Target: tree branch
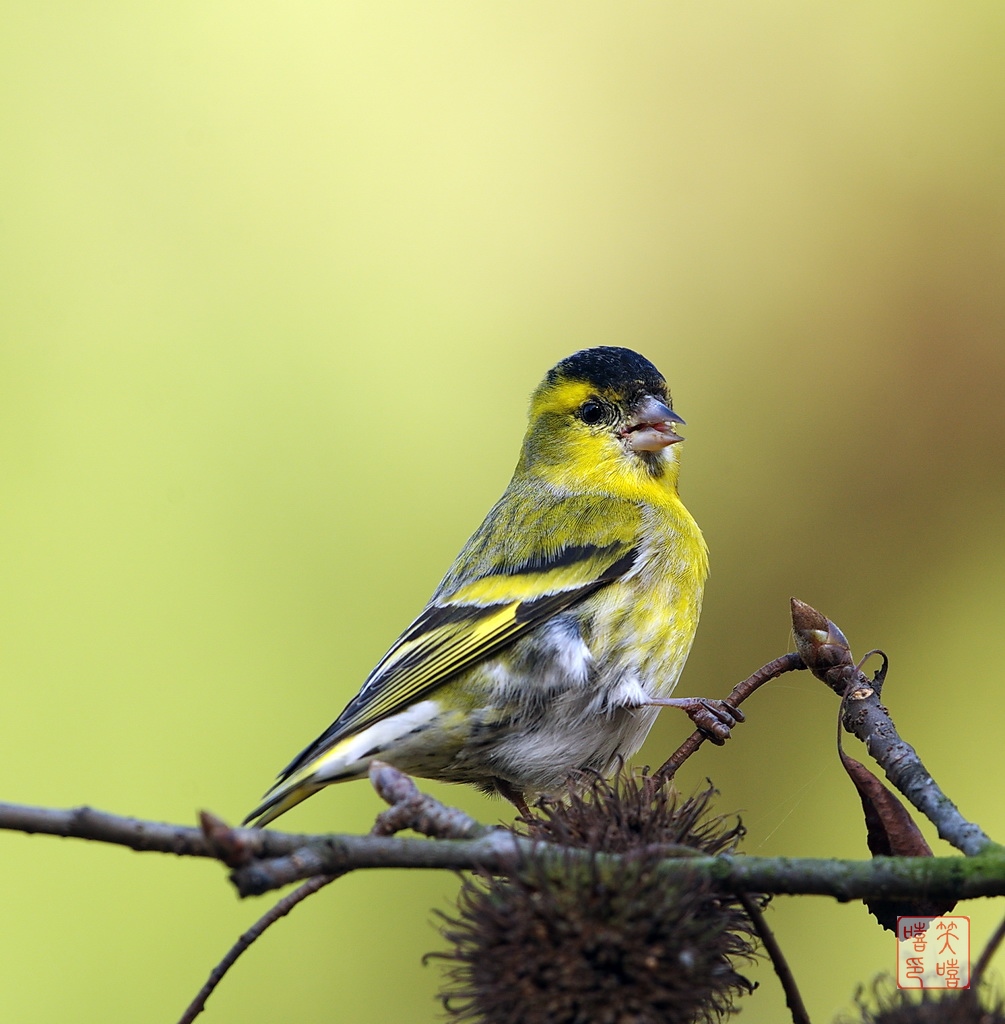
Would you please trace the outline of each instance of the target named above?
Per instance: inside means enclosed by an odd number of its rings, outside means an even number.
[[[518,836],[508,829],[487,826],[419,791],[412,780],[392,767],[374,762],[370,775],[373,786],[391,807],[378,816],[370,835],[308,835],[232,827],[204,811],[198,828],[124,817],[84,807],[62,810],[0,803],[0,829],[64,836],[119,845],[137,851],[216,859],[231,868],[231,880],[241,896],[259,895],[307,879],[238,940],[188,1009],[184,1021],[193,1020],[224,973],[255,938],[309,894],[351,870],[381,867],[474,870],[509,875],[532,856],[551,870],[565,872],[578,861],[616,859],[621,855],[568,848]],[[703,881],[716,890],[743,898],[745,893],[825,895],[841,901],[910,898],[955,900],[1005,894],[1005,850],[961,814],[932,778],[913,748],[901,739],[880,697],[887,663],[870,679],[863,674],[839,628],[808,605],[793,599],[792,609],[797,651],[773,660],[734,688],[727,701],[737,706],[760,686],[784,672],[806,668],[844,698],[843,727],[864,741],[893,784],[935,824],[941,836],[966,854],[968,858],[884,857],[855,861],[699,855],[670,845],[651,850],[664,858],[657,869],[669,881]],[[655,788],[669,781],[680,764],[700,746],[705,737],[696,731],[649,780]],[[394,834],[409,828],[431,839],[401,838]]]
[[[668,878],[702,876],[720,891],[825,895],[841,900],[923,895],[959,899],[1005,894],[1005,852],[993,844],[986,852],[965,861],[955,858],[876,858],[868,861],[732,856],[679,858],[671,849],[661,868]],[[511,874],[525,857],[554,857],[557,866],[591,854],[520,839],[504,829],[491,829],[474,838],[433,840],[372,835],[300,835],[234,828],[231,832],[254,858],[232,871],[231,878],[241,896],[257,895],[308,877],[356,869],[391,868],[474,870]],[[117,844],[137,850],[228,860],[215,851],[201,830],[117,816],[87,809],[59,811],[0,804],[0,828],[60,835]]]
[[[888,665],[886,655],[882,655],[885,663],[872,679],[867,678],[853,658],[847,641],[840,629],[822,614],[803,602],[792,598],[791,604],[794,635],[797,651],[808,668],[840,696],[848,694],[843,717],[843,727],[864,742],[869,753],[884,770],[888,779],[910,802],[936,826],[940,837],[969,856],[977,855],[995,845],[978,825],[967,820],[935,781],[912,746],[900,737],[889,713],[879,700]]]
[[[335,875],[358,868],[390,867],[474,869],[505,873],[514,870],[522,858],[547,850],[504,829],[491,829],[421,793],[407,775],[375,762],[370,780],[391,807],[379,816],[371,835],[301,835],[256,829],[233,828],[205,813],[199,829],[118,816],[84,807],[61,811],[0,803],[0,828],[109,842],[140,851],[219,859],[233,869],[231,879],[241,896],[256,895],[317,875]],[[962,870],[955,859],[926,859],[923,865],[908,859],[862,863],[829,861],[776,861],[748,858],[688,859],[687,871],[700,870],[725,889],[740,892],[825,894],[842,900],[919,894],[957,898],[1002,894],[1002,850],[975,824],[967,821],[930,776],[914,749],[901,739],[879,698],[886,666],[870,681],[860,670],[839,627],[807,605],[793,599],[792,607],[797,653],[779,657],[736,686],[729,699],[738,704],[762,684],[784,672],[805,666],[835,691],[848,696],[844,727],[865,741],[893,784],[936,824],[940,835],[971,857],[983,853],[986,870]],[[663,782],[702,741],[697,733],[657,772],[652,781]],[[406,827],[439,839],[435,842],[390,836]],[[666,871],[682,870],[668,859]],[[565,857],[581,855],[573,851],[562,851]]]
[[[211,858],[228,863],[275,857],[293,852],[313,837],[265,830],[229,828],[210,816],[205,816],[203,828],[156,822],[99,811],[86,806],[68,809],[55,809],[0,802],[0,829],[81,839],[124,846],[138,852],[170,853],[179,856]],[[222,825],[225,839],[212,831],[212,825]],[[225,840],[233,843],[233,849],[223,850]]]
[[[1005,895],[1005,855],[996,849],[964,862],[958,857],[928,858],[875,858],[863,861],[807,858],[730,856],[682,858],[669,853],[659,869],[669,881],[699,878],[721,892],[830,896],[844,903],[850,900],[925,896],[958,900],[983,896]],[[257,895],[301,879],[338,870],[374,868],[446,868],[454,870],[478,870],[510,875],[525,857],[554,858],[556,870],[566,870],[571,863],[592,859],[617,859],[617,854],[597,854],[518,839],[503,830],[472,840],[447,840],[435,842],[408,839],[380,840],[342,845],[340,840],[360,837],[331,837],[302,851],[299,857],[257,863],[233,872],[231,878],[241,896]]]

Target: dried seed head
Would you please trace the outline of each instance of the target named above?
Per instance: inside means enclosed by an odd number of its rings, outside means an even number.
[[[711,787],[685,800],[670,786],[656,787],[645,774],[622,771],[610,781],[597,776],[587,787],[571,784],[563,800],[543,800],[537,805],[535,817],[526,824],[528,837],[568,847],[583,848],[606,853],[642,852],[653,847],[680,845],[708,855],[733,852],[746,832],[739,821],[709,814],[709,808],[716,791]]]
[[[542,841],[538,853],[510,878],[481,876],[464,880],[456,918],[444,917],[443,933],[453,948],[447,953],[449,986],[441,998],[453,1020],[499,1024],[679,1024],[718,1021],[732,1012],[735,998],[752,987],[733,965],[753,957],[749,921],[741,909],[696,879],[669,882],[659,868],[670,844],[685,843],[708,853],[734,847],[741,831],[705,815],[711,791],[679,804],[666,794],[650,793],[643,778],[623,776],[612,783],[597,781],[583,796],[573,793],[565,802],[543,804],[542,817],[529,825],[531,836]],[[551,844],[587,850],[586,855],[555,852]]]
[[[862,990],[856,996],[857,1015],[852,1018],[842,1018],[836,1024],[1005,1024],[1005,1008],[1000,997],[995,997],[985,990],[974,993],[968,991],[898,990],[889,976],[882,976],[872,984],[869,1006]]]

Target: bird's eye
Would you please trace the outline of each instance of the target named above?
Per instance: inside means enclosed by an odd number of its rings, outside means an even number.
[[[601,421],[605,414],[604,408],[600,402],[590,399],[583,403],[578,410],[579,417],[587,424],[595,424]]]

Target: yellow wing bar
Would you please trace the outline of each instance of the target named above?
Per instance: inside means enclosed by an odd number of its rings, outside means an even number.
[[[550,565],[530,565],[480,579],[426,609],[404,633],[375,668],[361,690],[330,728],[291,762],[280,776],[283,780],[337,742],[419,700],[457,674],[506,647],[520,637],[604,585],[625,575],[635,564],[637,549],[617,542],[603,547],[580,547],[555,554]],[[528,578],[546,572],[557,591],[526,599]],[[510,599],[477,604],[477,599],[505,595],[508,582]]]

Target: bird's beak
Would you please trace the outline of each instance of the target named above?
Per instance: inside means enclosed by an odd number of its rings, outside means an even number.
[[[684,424],[684,420],[661,401],[653,396],[647,394],[634,405],[629,423],[621,430],[621,436],[633,451],[657,451],[684,439],[673,430],[675,424]]]

